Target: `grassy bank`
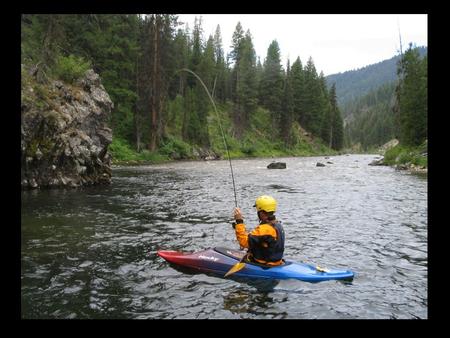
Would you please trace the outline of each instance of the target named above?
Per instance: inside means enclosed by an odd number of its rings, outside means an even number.
[[[161,163],[169,161],[171,159],[167,156],[165,156],[157,152],[151,152],[147,150],[144,150],[140,152],[135,151],[131,145],[124,140],[119,138],[114,138],[108,149],[112,156],[112,164],[129,165],[157,163]]]
[[[119,165],[156,164],[170,161],[183,160],[198,160],[203,158],[208,155],[217,158],[227,159],[227,155],[223,140],[219,134],[213,138],[210,148],[204,148],[190,145],[172,136],[165,139],[158,151],[152,152],[145,150],[138,152],[129,143],[122,139],[115,137],[109,147],[109,150],[112,156],[112,164]],[[227,137],[227,143],[230,155],[232,159],[243,158],[252,158],[260,157],[264,158],[277,157],[303,156],[335,155],[339,153],[316,141],[311,143],[306,141],[300,142],[294,147],[286,148],[282,142],[272,142],[264,138],[259,137],[251,132],[246,134],[245,140],[239,141],[231,137]]]
[[[426,140],[423,144],[417,147],[409,147],[401,145],[400,144],[386,151],[384,158],[384,163],[388,165],[395,166],[403,166],[412,167],[412,166],[424,168],[428,168],[427,157],[427,144]]]
[[[187,143],[181,139],[181,121],[175,120],[166,128],[166,136],[161,142],[156,152],[143,151],[137,152],[134,146],[119,137],[114,137],[109,149],[113,157],[113,164],[134,164],[157,163],[175,160],[194,160],[204,158],[228,158],[222,134],[221,126],[225,134],[226,141],[231,158],[303,156],[335,155],[339,153],[331,149],[324,144],[320,138],[314,137],[303,129],[297,122],[293,123],[289,135],[289,146],[284,143],[279,135],[275,135],[272,126],[272,120],[270,112],[260,107],[253,114],[250,124],[241,137],[237,139],[229,111],[233,110],[230,104],[219,105],[217,114],[213,111],[209,111],[208,124],[209,146],[198,146]]]

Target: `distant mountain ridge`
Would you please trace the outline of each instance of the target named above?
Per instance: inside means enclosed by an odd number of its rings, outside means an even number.
[[[336,92],[338,103],[341,106],[350,101],[362,96],[375,89],[389,82],[396,81],[397,77],[397,63],[401,55],[397,55],[389,59],[354,70],[347,71],[343,73],[332,74],[325,77],[329,88],[334,82],[336,85]],[[420,56],[427,54],[427,47],[422,46],[418,47]]]

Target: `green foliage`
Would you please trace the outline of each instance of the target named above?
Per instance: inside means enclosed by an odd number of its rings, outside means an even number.
[[[341,111],[347,122],[344,133],[347,146],[359,143],[364,150],[382,145],[393,138],[399,138],[401,143],[412,145],[420,144],[427,136],[427,67],[426,46],[406,51],[402,61],[399,56],[355,71],[332,75],[327,77],[329,83],[335,80],[337,95],[341,104]],[[400,76],[400,82],[396,77],[395,64],[399,65],[397,71]]]
[[[191,146],[187,143],[179,139],[172,136],[167,136],[162,142],[161,146],[158,151],[159,154],[169,157],[173,159],[187,159],[192,158],[192,153]]]
[[[344,131],[343,120],[341,116],[340,110],[336,107],[332,124],[332,137],[331,148],[335,150],[341,150],[344,144]]]
[[[170,160],[170,158],[158,152],[152,152],[148,150],[143,150],[140,154],[139,152],[138,161],[141,162],[159,163],[164,162]]]
[[[111,143],[108,148],[112,156],[113,162],[116,161],[137,161],[139,158],[139,154],[133,150],[131,146],[125,140],[115,137],[113,137],[113,139]]]
[[[61,55],[57,57],[56,62],[53,69],[53,73],[55,77],[60,79],[68,83],[72,83],[84,75],[87,70],[91,67],[91,63],[82,57],[78,57],[72,54],[68,56],[63,56]]]
[[[318,75],[312,58],[310,57],[304,69],[304,88],[307,88],[303,96],[303,112],[299,119],[300,124],[314,135],[320,135],[323,124],[325,112],[329,109],[329,104],[330,104],[327,92],[325,79],[324,79],[323,74]]]
[[[166,130],[170,133],[177,135],[182,135],[183,120],[184,108],[184,97],[178,94],[173,100],[168,100],[166,107],[167,111],[167,123]]]
[[[421,59],[418,50],[410,45],[399,64],[399,69],[400,81],[397,90],[398,112],[398,117],[400,132],[399,139],[401,143],[412,146],[416,146],[422,143],[427,137],[427,112],[428,108],[427,87],[427,57]]]
[[[22,15],[22,62],[32,65],[45,64],[40,73],[55,76],[67,82],[73,82],[91,66],[100,76],[103,84],[114,103],[110,123],[114,136],[113,142],[110,146],[115,161],[138,161],[173,158],[192,158],[193,147],[212,150],[225,156],[225,149],[217,118],[207,94],[197,78],[186,72],[175,72],[184,67],[195,72],[205,84],[216,100],[231,156],[278,156],[330,151],[318,138],[329,100],[323,77],[316,74],[312,59],[304,70],[299,57],[285,73],[281,64],[281,52],[276,40],[270,44],[263,66],[256,57],[250,32],[245,32],[239,23],[233,36],[233,47],[229,58],[224,58],[219,26],[214,36],[204,41],[201,22],[197,19],[193,31],[177,29],[176,16],[156,14],[150,16],[103,14],[37,15]],[[34,95],[45,108],[47,104],[47,92],[38,90]],[[312,141],[303,137],[299,123],[314,136]],[[146,146],[156,150],[136,152]]]
[[[309,156],[321,154],[333,154],[334,152],[327,147],[319,139],[315,140],[311,140],[303,136],[300,125],[296,122],[292,124],[290,133],[291,137],[291,145],[287,148],[283,139],[272,140],[271,131],[270,127],[272,123],[270,111],[263,108],[259,107],[252,116],[250,127],[244,131],[242,138],[238,139],[229,135],[232,133],[227,133],[226,139],[231,158],[240,157],[266,157],[289,156]],[[227,156],[224,145],[216,119],[210,118],[209,129],[212,145],[212,149],[223,158]],[[232,124],[231,119],[221,110],[218,111],[221,116],[221,122],[224,127],[224,130],[229,131]]]
[[[26,14],[22,14],[21,27],[21,63],[28,64],[35,64],[39,62],[42,47],[41,46],[44,34],[45,27],[41,21],[39,16]]]
[[[397,81],[396,70],[397,64],[400,58],[400,54],[387,60],[358,69],[336,74],[328,75],[326,78],[327,82],[330,87],[332,83],[336,83],[336,91],[338,99],[338,104],[342,107],[359,97],[363,96],[386,83]],[[422,56],[427,53],[427,47],[419,47],[419,54]],[[351,111],[347,109],[343,109],[344,114]],[[347,117],[347,114],[342,117]]]
[[[149,162],[158,163],[163,162],[168,160],[169,158],[163,154],[160,154],[156,152],[152,152],[145,150],[139,153],[135,151],[132,147],[127,141],[117,137],[113,137],[113,141],[108,148],[112,156],[113,163],[124,164],[136,164],[140,162]]]
[[[364,96],[357,99],[342,109],[350,109],[350,112],[347,111],[348,121],[344,131],[348,139],[347,143],[355,144],[360,143],[363,149],[368,149],[372,147],[377,147],[382,145],[395,137],[394,116],[392,112],[395,92],[395,81],[384,85],[374,90],[369,92]]]
[[[384,163],[389,165],[404,164],[413,164],[419,166],[427,167],[427,156],[423,156],[425,146],[423,145],[416,147],[405,146],[400,144],[386,151],[384,158]]]
[[[269,46],[267,52],[267,56],[264,63],[259,95],[260,102],[263,106],[274,114],[274,121],[277,123],[279,119],[278,115],[281,107],[281,100],[283,92],[283,68],[282,70],[280,51],[278,43],[275,39]]]
[[[241,138],[244,130],[248,128],[250,122],[251,116],[256,108],[257,102],[256,64],[256,58],[251,35],[249,31],[243,37],[242,32],[236,31],[234,35],[234,48],[232,52],[233,58],[235,62],[232,72],[232,80],[233,120],[236,138]]]

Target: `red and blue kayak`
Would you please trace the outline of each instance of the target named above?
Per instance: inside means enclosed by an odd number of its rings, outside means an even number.
[[[232,275],[239,277],[263,279],[275,279],[279,280],[286,279],[295,279],[310,282],[317,282],[331,280],[352,280],[354,276],[353,272],[349,270],[325,269],[311,264],[294,262],[286,259],[282,265],[272,267],[245,261],[245,267]],[[218,275],[222,277],[236,264],[240,261],[246,252],[220,247],[206,249],[202,251],[190,253],[184,252],[159,250],[157,254],[175,267],[180,267],[194,270],[205,273],[210,273]]]

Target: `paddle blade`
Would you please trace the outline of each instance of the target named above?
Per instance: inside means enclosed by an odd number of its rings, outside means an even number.
[[[245,263],[241,262],[240,262],[236,264],[223,276],[226,277],[236,272],[241,270],[241,269],[245,267]]]
[[[329,271],[328,269],[320,267],[321,266],[316,266],[316,270],[320,272],[324,272],[328,273]]]

